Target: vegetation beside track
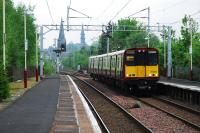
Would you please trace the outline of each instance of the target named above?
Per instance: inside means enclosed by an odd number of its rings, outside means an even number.
[[[2,101],[0,101],[0,111],[7,107],[16,100],[20,97],[29,89],[35,85],[36,85],[37,82],[35,81],[35,77],[31,78],[28,79],[28,84],[27,89],[24,89],[24,84],[22,80],[17,81],[8,83],[9,89],[9,97],[2,99]]]

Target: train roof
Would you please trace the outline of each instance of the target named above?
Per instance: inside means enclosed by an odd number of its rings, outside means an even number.
[[[121,54],[125,52],[125,50],[121,50],[119,51],[113,52],[106,54],[99,55],[93,56],[88,57],[90,58],[98,58],[108,56],[116,55]]]
[[[157,51],[157,49],[155,48],[128,48],[130,49],[122,50],[118,51],[109,53],[108,54],[104,54],[93,56],[88,57],[91,58],[98,58],[108,56],[116,55],[124,53],[129,50],[139,50],[139,49],[143,50],[144,49],[153,50]]]

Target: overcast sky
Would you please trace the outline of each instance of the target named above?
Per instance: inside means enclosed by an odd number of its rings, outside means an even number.
[[[122,0],[71,0],[71,7],[72,8],[85,14],[92,17],[92,19],[70,19],[70,24],[106,24],[113,18],[115,18],[111,21],[116,22],[119,18],[124,18],[132,14],[145,8],[150,7],[150,25],[157,25],[158,22],[162,24],[168,24],[172,23],[173,28],[177,30],[177,34],[180,29],[181,19],[185,15],[196,14],[192,16],[200,24],[200,0]],[[70,0],[47,0],[52,16],[52,18],[50,17],[48,9],[46,0],[13,0],[16,6],[20,3],[25,3],[23,4],[35,6],[34,12],[36,19],[36,24],[40,25],[45,24],[59,24],[62,17],[66,24],[67,11],[67,7],[70,2]],[[67,42],[71,42],[78,43],[80,42],[80,32],[70,31],[72,32],[65,32]],[[58,37],[58,32],[51,32],[45,35],[44,46],[46,48],[54,43],[54,39]],[[86,32],[86,43],[90,43],[98,37],[101,32],[96,32]],[[141,13],[134,16],[147,17],[147,10]],[[82,16],[70,10],[70,17]],[[147,24],[147,19],[137,19]],[[119,11],[127,4],[127,5],[120,13]],[[116,16],[117,12],[119,14]]]

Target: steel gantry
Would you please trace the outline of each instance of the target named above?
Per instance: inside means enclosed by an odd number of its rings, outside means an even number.
[[[63,25],[64,30],[67,31],[81,31],[83,26],[85,31],[103,31],[110,30],[110,32],[117,32],[115,31],[122,32],[134,31],[133,32],[147,31],[150,29],[151,32],[158,31],[156,32],[160,32],[158,29],[161,27],[159,26],[151,26],[145,27],[142,29],[137,29],[136,27],[132,26],[122,25],[116,26],[112,26],[112,28],[111,29],[107,28],[107,25]],[[42,80],[43,76],[43,67],[44,63],[43,58],[44,54],[43,45],[43,39],[46,34],[52,31],[56,31],[60,30],[60,25],[44,25],[40,26],[40,77]],[[172,77],[172,67],[171,42],[171,28],[172,27],[168,26],[168,64],[167,62],[168,67],[168,71],[167,75],[169,79],[170,78]],[[109,46],[107,46],[107,52],[109,52]],[[109,45],[109,41],[108,44],[106,45]],[[46,29],[45,31],[43,30]]]

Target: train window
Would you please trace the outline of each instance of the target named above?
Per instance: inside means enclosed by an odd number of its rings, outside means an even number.
[[[103,61],[103,67],[105,70],[106,66],[106,58],[104,56]]]
[[[134,61],[134,56],[126,56],[126,61]]]
[[[149,66],[153,66],[158,64],[158,56],[156,52],[157,51],[149,51],[148,54],[148,64]]]
[[[146,57],[145,59],[146,55],[146,52],[137,52],[136,57],[137,66],[143,66],[147,64],[145,63],[146,61],[145,62]]]
[[[134,66],[135,64],[135,56],[133,55],[126,55],[126,65],[130,66]]]

